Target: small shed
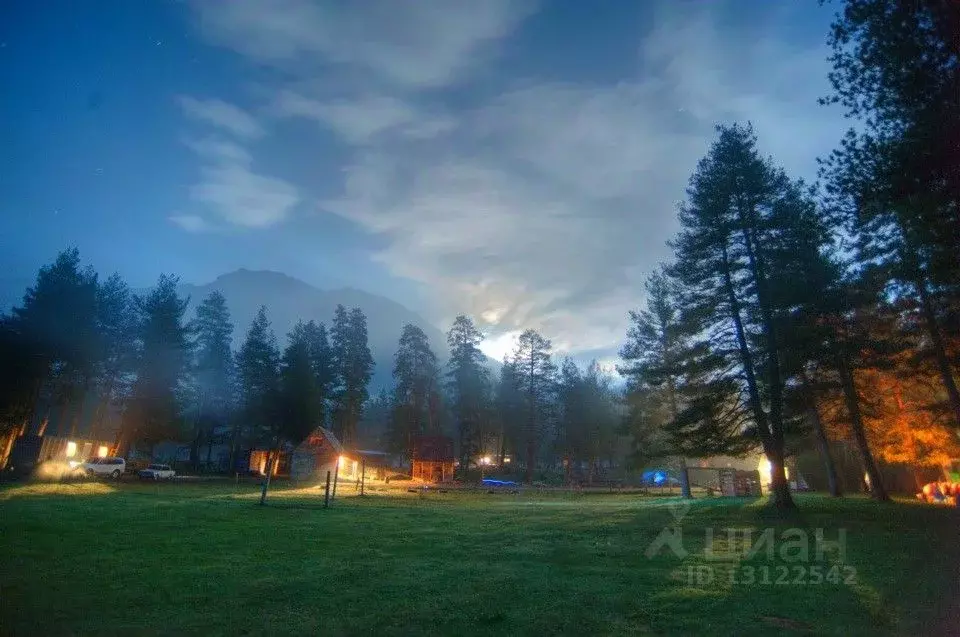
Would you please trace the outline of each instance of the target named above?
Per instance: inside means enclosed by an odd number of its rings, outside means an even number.
[[[290,466],[290,477],[294,480],[323,480],[328,470],[333,476],[336,472],[338,460],[343,452],[343,447],[332,431],[322,427],[318,427],[299,445],[292,451]]]
[[[414,442],[411,464],[412,478],[435,483],[453,481],[455,460],[453,439],[446,436],[435,435],[433,436],[420,436]]]

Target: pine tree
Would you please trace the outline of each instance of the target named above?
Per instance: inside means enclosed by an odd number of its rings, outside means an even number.
[[[587,445],[585,440],[586,434],[584,423],[587,419],[585,412],[586,406],[583,394],[583,383],[579,368],[570,357],[564,359],[560,366],[557,387],[559,415],[556,445],[564,466],[568,484],[572,479],[573,467],[578,465],[579,457]]]
[[[395,381],[390,431],[391,446],[409,457],[412,453],[414,440],[418,435],[438,431],[437,412],[438,366],[436,357],[430,347],[426,334],[417,326],[408,323],[403,329],[396,354],[393,375]]]
[[[196,316],[191,327],[195,337],[195,363],[196,407],[194,441],[192,447],[192,461],[196,467],[199,462],[201,436],[205,436],[207,444],[206,463],[211,463],[212,449],[217,427],[227,423],[233,410],[233,388],[234,362],[231,346],[234,329],[225,297],[219,291],[214,291],[203,300],[197,308]]]
[[[335,371],[333,365],[333,356],[328,339],[326,327],[322,322],[318,324],[311,320],[305,326],[306,339],[308,343],[311,365],[314,375],[318,395],[316,421],[318,426],[327,427],[328,402],[332,393],[335,377]]]
[[[132,380],[135,351],[134,346],[137,328],[133,297],[127,285],[118,274],[114,274],[97,286],[97,348],[95,382],[97,404],[93,417],[91,437],[102,438],[107,434],[107,420],[112,406],[120,404],[128,395]]]
[[[811,267],[808,273],[820,279],[811,298],[806,300],[797,314],[800,320],[790,334],[794,341],[785,343],[792,352],[806,357],[798,376],[801,391],[810,395],[810,399],[823,401],[832,393],[842,399],[850,432],[859,452],[865,473],[869,478],[871,496],[880,501],[890,500],[868,439],[862,409],[865,399],[856,385],[860,370],[889,367],[892,357],[902,344],[897,338],[892,315],[885,311],[881,286],[871,280],[870,271],[845,276],[839,263],[822,255],[819,268]],[[808,405],[808,413],[818,430],[817,435],[822,437],[819,405]],[[821,454],[828,454],[828,441],[820,440]],[[826,465],[833,460],[824,456]]]
[[[0,316],[0,360],[4,361],[0,368],[0,469],[4,466],[16,437],[20,432],[24,431],[33,412],[40,384],[45,376],[46,371],[41,361],[29,347],[27,342],[18,331],[13,320],[7,316]]]
[[[487,387],[487,371],[483,364],[485,358],[479,347],[484,337],[470,318],[464,315],[458,315],[447,335],[450,358],[447,364],[446,386],[450,397],[450,402],[457,428],[461,471],[466,471],[469,467],[471,457],[480,450],[483,435],[481,428],[484,418]]]
[[[501,365],[500,374],[496,387],[496,418],[499,428],[499,447],[497,464],[503,468],[508,451],[516,458],[520,449],[522,434],[522,419],[523,399],[520,393],[516,365],[506,356]]]
[[[951,359],[949,342],[960,338],[960,262],[956,257],[956,246],[960,244],[960,163],[956,160],[960,141],[960,4],[938,0],[899,2],[892,0],[846,0],[842,11],[836,14],[830,33],[833,94],[821,102],[841,105],[860,125],[847,133],[840,147],[822,163],[832,205],[846,223],[848,232],[856,239],[860,261],[882,264],[897,294],[916,297],[927,336],[923,348],[934,361],[947,396],[955,427],[960,431],[960,395],[957,362]]]
[[[188,371],[190,348],[187,329],[183,321],[188,302],[177,295],[178,278],[163,274],[148,295],[134,297],[138,316],[138,348],[136,364],[136,379],[133,384],[131,400],[124,415],[124,445],[142,443],[148,447],[165,439],[179,438],[182,424],[182,384]]]
[[[636,398],[627,402],[633,410],[629,417],[634,437],[636,456],[649,458],[674,454],[670,438],[664,434],[663,425],[677,420],[681,400],[682,332],[675,285],[662,270],[651,275],[646,282],[647,309],[630,313],[631,324],[627,336],[627,342],[620,351],[620,357],[625,363],[618,371],[628,379],[628,394]],[[679,472],[682,497],[691,497],[688,473],[684,456],[675,456]]]
[[[13,308],[12,325],[43,372],[41,393],[46,404],[44,419],[48,417],[51,408],[58,408],[60,427],[70,422],[71,434],[75,432],[87,393],[94,381],[98,353],[97,324],[97,275],[89,268],[82,268],[78,251],[74,248],[60,253],[53,264],[45,266],[39,271],[35,285],[27,290],[21,307]]]
[[[283,436],[296,445],[307,437],[318,425],[318,414],[322,413],[321,402],[321,395],[312,361],[310,335],[303,321],[297,323],[288,336],[288,344],[283,353],[281,373],[281,420]]]
[[[592,360],[581,378],[581,394],[585,408],[584,413],[585,417],[582,427],[586,433],[585,439],[586,445],[580,454],[590,459],[590,472],[587,480],[592,480],[596,469],[603,459],[611,460],[617,451],[619,425],[622,417],[617,394],[614,390],[611,376],[602,369],[597,360]]]
[[[527,329],[519,336],[513,356],[513,362],[516,366],[519,389],[524,398],[525,414],[524,442],[525,452],[525,481],[532,484],[538,450],[545,425],[550,414],[549,410],[554,396],[556,367],[551,360],[551,342],[532,329]]]
[[[331,349],[336,379],[334,384],[333,401],[334,431],[345,445],[353,444],[357,436],[357,426],[362,418],[364,405],[369,397],[367,386],[372,376],[374,364],[369,348],[365,314],[358,308],[354,308],[348,313],[342,305],[337,305],[331,332]]]
[[[272,445],[279,445],[282,432],[279,406],[280,380],[279,376],[280,356],[276,338],[272,330],[265,306],[261,306],[248,331],[237,357],[237,369],[240,393],[242,398],[242,421],[238,421],[234,433],[234,449],[247,437],[252,442],[265,442]],[[246,433],[241,429],[241,422],[245,425]]]
[[[588,483],[592,483],[595,472],[601,458],[612,456],[619,416],[616,409],[616,401],[609,376],[603,373],[596,361],[592,361],[584,373],[570,358],[566,358],[561,365],[556,387],[559,412],[558,417],[557,446],[566,467],[568,483],[572,478],[573,467],[580,465],[584,459],[588,462]]]
[[[674,242],[676,262],[668,271],[682,287],[681,324],[689,338],[685,355],[685,374],[699,386],[696,395],[686,401],[672,427],[697,455],[724,450],[742,449],[749,440],[760,443],[771,465],[773,498],[778,508],[794,508],[785,474],[785,438],[791,425],[799,422],[786,412],[785,388],[793,372],[785,355],[785,331],[791,311],[810,289],[805,277],[811,250],[797,248],[826,238],[808,235],[816,210],[806,190],[758,155],[752,127],[718,127],[719,137],[690,180],[687,202],[680,209],[681,232]]]

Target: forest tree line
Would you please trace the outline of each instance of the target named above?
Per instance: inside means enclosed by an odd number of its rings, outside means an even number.
[[[510,456],[531,480],[535,468],[559,452],[567,464],[609,458],[618,425],[617,398],[609,378],[595,362],[585,371],[566,358],[559,371],[552,361],[550,342],[531,329],[523,333],[495,379],[479,346],[484,336],[469,317],[458,315],[447,335],[450,358],[442,367],[421,327],[404,325],[394,359],[394,386],[372,399],[367,391],[375,365],[368,346],[366,318],[360,309],[337,306],[329,326],[313,321],[299,321],[280,343],[271,326],[266,306],[259,309],[237,351],[232,350],[234,327],[224,295],[215,291],[199,301],[191,319],[187,318],[189,299],[177,295],[178,278],[166,275],[146,294],[134,294],[118,274],[103,279],[82,264],[77,249],[67,249],[42,268],[18,307],[0,318],[4,366],[2,423],[6,434],[23,432],[31,421],[42,429],[55,417],[61,434],[103,436],[118,431],[115,453],[136,449],[148,453],[160,441],[190,441],[192,465],[210,464],[213,445],[228,431],[231,456],[253,445],[272,447],[301,442],[316,426],[330,427],[348,447],[370,438],[361,427],[381,419],[386,426],[386,448],[409,458],[419,435],[455,434],[462,468],[479,464],[481,456],[502,467]],[[119,412],[119,423],[108,422]]]

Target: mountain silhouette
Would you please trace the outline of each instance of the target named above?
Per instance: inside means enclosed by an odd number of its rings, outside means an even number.
[[[445,335],[423,317],[400,304],[384,297],[352,288],[320,289],[293,277],[273,271],[240,269],[220,276],[212,282],[204,285],[183,284],[179,289],[180,294],[190,298],[188,316],[192,317],[194,309],[210,292],[217,291],[224,294],[234,327],[234,350],[239,348],[260,306],[264,305],[281,348],[287,344],[286,336],[299,320],[323,322],[329,330],[336,305],[341,304],[348,308],[359,307],[367,317],[368,340],[375,367],[370,387],[371,397],[381,389],[392,385],[393,359],[403,326],[408,323],[419,326],[428,337],[430,345],[442,363],[449,358]]]

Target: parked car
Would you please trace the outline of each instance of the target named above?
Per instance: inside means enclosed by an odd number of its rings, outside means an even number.
[[[138,472],[139,478],[144,479],[162,480],[171,479],[175,476],[175,472],[169,465],[161,464],[150,464],[148,467]]]
[[[124,458],[110,457],[92,458],[84,462],[82,466],[87,475],[91,477],[109,477],[115,479],[119,479],[125,470],[126,466]]]

